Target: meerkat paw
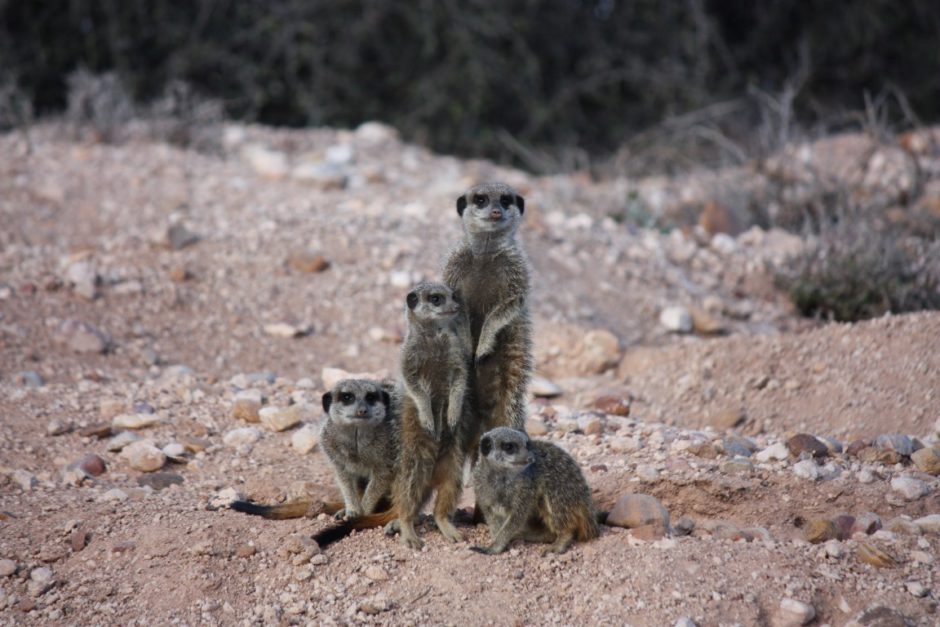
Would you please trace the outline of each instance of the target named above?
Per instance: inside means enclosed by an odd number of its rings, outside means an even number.
[[[448,520],[444,519],[445,520],[436,520],[436,525],[443,536],[452,542],[462,542],[464,538],[460,531],[456,529],[452,523]]]
[[[362,512],[356,509],[350,508],[343,508],[334,513],[334,519],[339,520],[348,520],[362,516]]]
[[[504,550],[494,545],[490,545],[486,547],[483,547],[476,545],[470,547],[470,550],[483,554],[494,555],[502,552]]]
[[[397,535],[400,531],[400,521],[397,519],[391,521],[385,525],[384,530],[385,535],[390,536]]]
[[[403,545],[411,549],[420,550],[424,545],[423,541],[419,538],[417,534],[413,529],[409,530],[403,527],[401,531],[401,541]]]

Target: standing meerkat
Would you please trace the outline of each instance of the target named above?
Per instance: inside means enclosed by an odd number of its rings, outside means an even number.
[[[235,510],[274,519],[294,518],[316,514],[324,510],[336,510],[336,517],[346,520],[373,513],[389,504],[394,480],[398,467],[399,418],[397,409],[386,387],[381,382],[365,379],[345,379],[335,384],[322,398],[322,406],[328,417],[320,430],[320,444],[332,467],[343,498],[343,506],[338,508],[329,504],[319,507],[313,501],[304,499],[273,506],[260,505],[245,501],[235,501],[230,507]]]
[[[500,182],[474,186],[457,199],[456,207],[462,221],[465,237],[447,259],[443,272],[444,282],[456,292],[468,308],[474,363],[474,399],[480,418],[477,435],[501,425],[524,430],[526,411],[526,391],[533,367],[530,315],[528,309],[530,274],[528,261],[515,236],[524,211],[524,199],[512,188]]]
[[[575,541],[586,541],[599,536],[597,520],[589,489],[578,465],[570,455],[550,442],[532,440],[525,432],[500,426],[484,434],[480,441],[480,457],[474,469],[473,482],[478,506],[482,511],[491,535],[491,544],[486,547],[472,547],[476,551],[491,554],[502,553],[515,539],[552,544],[543,553],[562,553]]]
[[[434,508],[434,518],[439,530],[452,542],[463,538],[451,521],[462,490],[462,475],[465,456],[470,409],[466,397],[471,360],[471,345],[466,311],[451,289],[442,283],[422,283],[415,287],[406,297],[408,326],[401,356],[402,386],[404,390],[401,414],[401,462],[393,493],[393,501],[398,519],[387,527],[388,532],[399,529],[403,544],[418,549],[423,545],[414,528],[422,507],[433,489],[437,491]]]

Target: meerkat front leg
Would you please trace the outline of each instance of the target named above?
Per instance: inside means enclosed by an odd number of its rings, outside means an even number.
[[[379,474],[373,473],[362,496],[361,503],[361,509],[364,514],[370,514],[374,513],[379,502],[386,494],[390,493],[393,479],[391,475]]]
[[[462,415],[464,400],[467,390],[466,372],[461,369],[456,372],[448,396],[448,404],[446,420],[448,427],[453,431],[456,427]]]
[[[430,433],[434,433],[435,429],[434,418],[429,390],[427,385],[420,382],[416,385],[406,379],[404,383],[406,393],[412,398],[417,409],[418,417],[419,422],[424,429]]]
[[[357,488],[357,481],[356,477],[346,472],[337,472],[336,476],[344,501],[344,508],[336,512],[335,517],[342,519],[347,519],[361,516],[363,512],[361,501]]]
[[[523,309],[519,298],[515,298],[499,304],[487,315],[481,328],[475,354],[475,360],[480,360],[493,352],[495,345],[496,339],[500,331],[513,321]]]
[[[472,547],[473,551],[489,554],[496,554],[504,552],[512,541],[522,536],[527,525],[528,513],[527,511],[516,510],[511,512],[495,530],[491,526],[492,541],[490,545],[486,547],[480,547],[476,546]]]

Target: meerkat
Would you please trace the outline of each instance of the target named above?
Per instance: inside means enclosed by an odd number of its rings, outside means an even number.
[[[398,464],[399,419],[398,412],[386,385],[377,381],[362,379],[345,379],[337,383],[322,396],[322,405],[327,417],[320,431],[320,444],[333,470],[343,498],[343,507],[337,508],[304,500],[270,506],[241,501],[234,502],[230,508],[246,513],[277,519],[292,518],[314,515],[322,511],[334,510],[337,518],[347,520],[374,513],[389,505]]]
[[[476,551],[491,554],[501,553],[516,539],[551,544],[542,554],[563,552],[575,541],[586,541],[599,536],[598,520],[601,516],[595,511],[589,489],[578,465],[570,455],[550,442],[532,440],[525,432],[505,427],[499,427],[484,434],[480,441],[480,457],[473,471],[473,484],[477,500],[490,531],[491,543],[488,547],[471,547]]]
[[[524,212],[524,199],[511,187],[497,182],[473,186],[457,199],[456,206],[463,224],[464,239],[449,255],[443,270],[443,279],[466,305],[470,323],[474,370],[473,398],[480,417],[477,435],[501,425],[523,430],[526,416],[526,394],[533,367],[530,315],[528,309],[530,274],[528,261],[515,236]]]
[[[400,467],[393,491],[393,502],[398,518],[386,527],[386,532],[400,531],[402,543],[414,549],[423,545],[414,528],[421,509],[433,490],[437,491],[433,513],[438,529],[451,541],[460,541],[463,537],[450,521],[462,491],[462,476],[471,410],[466,398],[471,365],[471,349],[469,323],[464,305],[449,287],[440,283],[421,283],[406,296],[408,327],[401,354],[402,388]]]

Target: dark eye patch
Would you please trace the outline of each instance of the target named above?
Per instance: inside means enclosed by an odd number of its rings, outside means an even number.
[[[516,444],[512,442],[504,442],[501,446],[502,451],[508,454],[514,454],[516,451]]]
[[[374,392],[370,392],[365,395],[365,401],[370,405],[375,404],[378,400],[378,394]]]
[[[433,294],[429,296],[429,300],[432,304],[436,306],[442,304],[444,299],[443,295],[439,294]]]
[[[499,200],[500,204],[503,208],[508,208],[512,205],[514,200],[512,196],[507,194],[501,195]]]
[[[483,194],[474,194],[472,199],[475,205],[479,207],[482,207],[486,205],[488,201],[488,197]]]
[[[355,399],[355,395],[349,392],[345,392],[340,394],[340,400],[343,404],[348,405],[353,403]]]

